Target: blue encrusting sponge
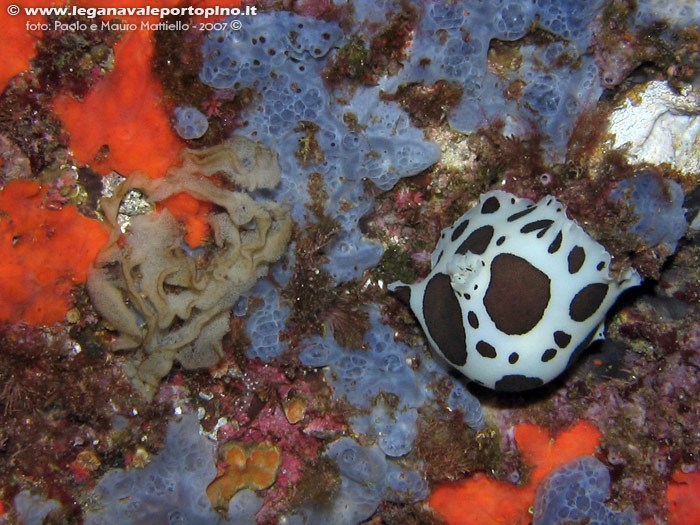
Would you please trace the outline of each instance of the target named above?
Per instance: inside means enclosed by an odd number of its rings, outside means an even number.
[[[648,172],[642,172],[620,182],[610,195],[612,199],[617,201],[626,200],[634,207],[634,212],[638,217],[637,221],[631,225],[629,231],[640,236],[648,248],[652,248],[665,242],[674,253],[677,243],[685,234],[688,227],[683,206],[684,194],[682,187],[675,181],[658,177]]]
[[[612,510],[604,504],[610,494],[610,475],[606,466],[593,456],[581,456],[561,466],[552,472],[539,487],[535,500],[533,525],[552,525],[560,523],[587,523],[591,525],[634,525],[637,521],[631,509],[625,512]]]

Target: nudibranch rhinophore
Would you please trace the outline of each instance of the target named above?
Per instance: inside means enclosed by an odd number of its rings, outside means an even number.
[[[523,391],[545,384],[563,372],[592,341],[603,338],[604,316],[623,290],[641,283],[639,274],[630,268],[617,280],[610,275],[610,254],[577,224],[567,217],[564,206],[552,196],[546,197],[536,203],[497,189],[482,195],[476,206],[443,231],[432,256],[432,271],[423,281],[410,285],[400,282],[390,283],[389,288],[410,305],[434,349],[467,377],[477,383],[498,391]]]

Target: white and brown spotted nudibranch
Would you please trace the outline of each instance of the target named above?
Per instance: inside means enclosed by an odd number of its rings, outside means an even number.
[[[481,196],[476,206],[465,214],[452,226],[444,229],[432,257],[432,271],[426,279],[413,285],[397,282],[388,286],[410,305],[434,349],[471,380],[498,391],[521,391],[537,387],[552,380],[565,370],[592,341],[602,338],[605,315],[622,291],[640,283],[639,273],[630,269],[617,281],[609,275],[610,255],[579,226],[567,217],[564,206],[553,197],[545,197],[536,204],[503,191],[492,191]]]

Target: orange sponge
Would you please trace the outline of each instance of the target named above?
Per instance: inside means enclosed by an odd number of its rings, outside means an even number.
[[[696,471],[691,473],[684,473],[680,471],[676,471],[673,475],[667,490],[668,512],[668,521],[669,525],[696,525],[700,524],[700,471]]]
[[[179,221],[184,223],[186,229],[185,240],[192,249],[200,246],[209,233],[210,229],[206,219],[207,214],[212,210],[213,206],[211,203],[197,200],[188,193],[182,192],[169,197],[158,204],[158,209],[165,208]]]
[[[0,321],[16,322],[22,320],[32,324],[51,324],[62,321],[71,305],[70,290],[75,283],[85,281],[89,266],[108,239],[108,234],[101,222],[80,215],[75,206],[66,206],[59,210],[48,210],[41,206],[47,190],[37,183],[23,180],[12,180],[0,192],[0,259],[4,262],[0,276]]]
[[[10,5],[20,4],[22,8],[39,7],[50,7],[57,2],[34,0],[27,0],[20,2],[9,2],[0,9],[0,26],[3,32],[2,43],[0,47],[0,92],[2,92],[10,78],[29,68],[29,61],[35,54],[35,44],[42,33],[35,24],[46,20],[39,16],[28,17],[22,12],[15,15],[10,14]]]
[[[445,483],[438,486],[429,499],[429,504],[449,525],[513,525],[530,523],[531,519],[528,509],[533,504],[537,487],[544,477],[552,470],[578,456],[593,453],[601,435],[594,426],[586,422],[580,422],[571,428],[563,432],[555,439],[551,439],[547,431],[535,425],[529,424],[518,425],[515,430],[515,438],[525,461],[533,466],[529,483],[525,486],[516,486],[512,484],[491,479],[481,472],[468,479],[453,483]]]
[[[281,461],[281,453],[279,448],[268,442],[253,443],[246,445],[233,442],[222,446],[222,454],[224,458],[223,473],[209,485],[206,492],[213,506],[217,508],[226,508],[230,500],[237,491],[247,488],[257,490],[267,488],[275,481]]]
[[[151,32],[137,30],[126,34],[116,46],[115,55],[115,68],[93,87],[83,102],[64,96],[57,97],[54,101],[54,109],[70,134],[70,147],[77,158],[82,162],[91,165],[96,171],[105,174],[113,170],[125,175],[137,170],[145,171],[153,179],[165,174],[167,168],[177,163],[177,158],[183,144],[172,129],[162,99],[162,88],[152,73],[153,40]]]

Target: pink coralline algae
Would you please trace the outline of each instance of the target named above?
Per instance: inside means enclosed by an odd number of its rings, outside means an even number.
[[[344,431],[345,423],[341,416],[326,412],[319,402],[323,402],[314,391],[318,388],[305,380],[288,378],[282,369],[253,360],[244,365],[244,372],[234,388],[240,393],[235,396],[226,395],[221,389],[214,389],[215,395],[214,401],[221,403],[221,415],[228,417],[230,423],[218,428],[219,439],[250,446],[266,442],[273,444],[282,453],[276,480],[265,494],[265,502],[258,515],[259,520],[271,519],[284,509],[295,486],[306,472],[308,464],[318,457],[327,439]],[[295,423],[290,423],[284,403],[294,398],[307,400],[307,406],[303,416]]]

